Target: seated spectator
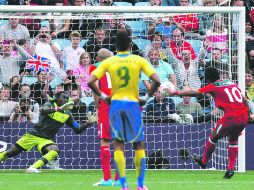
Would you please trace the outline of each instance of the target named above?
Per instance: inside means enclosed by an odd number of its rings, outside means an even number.
[[[172,39],[173,35],[173,32],[176,27],[177,27],[172,16],[168,16],[170,17],[166,17],[162,18],[161,22],[156,25],[155,27],[155,31],[161,33],[164,38],[164,41],[166,37]],[[165,45],[166,44],[163,44],[163,48]]]
[[[6,86],[3,86],[0,90],[0,120],[1,122],[8,121],[11,115],[15,109],[18,105],[18,103],[10,100],[9,101],[10,97],[10,88]]]
[[[13,76],[10,81],[11,98],[11,100],[15,100],[18,99],[19,94],[20,82],[19,76]]]
[[[167,61],[167,58],[166,51],[162,46],[163,38],[161,34],[157,32],[155,32],[152,36],[152,43],[151,45],[147,45],[145,48],[145,49],[143,53],[143,57],[149,60],[148,54],[151,49],[155,49],[159,51],[160,57],[163,61]]]
[[[253,75],[253,71],[249,69],[248,68],[245,72],[245,84],[246,88],[245,89],[246,97],[253,102],[254,102],[254,88]]]
[[[220,74],[223,74],[221,73],[229,70],[227,61],[228,60],[222,59],[222,51],[220,49],[216,48],[212,50],[211,55],[211,59],[210,59],[206,61],[205,62],[205,67],[213,67],[217,68],[220,72]]]
[[[254,67],[254,38],[253,31],[254,33],[252,26],[253,26],[250,21],[247,21],[245,27],[246,32],[245,36],[246,46],[246,52],[249,58],[250,63],[249,64],[250,69],[253,69]]]
[[[86,114],[83,113],[86,113],[87,108],[85,103],[81,102],[81,99],[79,97],[81,96],[79,90],[77,89],[70,91],[70,99],[71,97],[74,101],[74,105],[72,110],[71,111],[72,115],[73,114],[75,120],[79,122],[80,123],[87,120]]]
[[[193,60],[197,58],[196,54],[191,44],[187,42],[184,38],[184,31],[180,28],[175,28],[173,32],[173,36],[172,40],[168,41],[167,46],[167,48],[171,49],[171,50],[173,54],[178,60],[182,60],[181,54],[183,50],[187,50],[190,51],[191,55],[191,59]]]
[[[162,2],[161,6],[180,6],[179,0],[162,0]]]
[[[176,88],[177,86],[176,77],[173,69],[172,68],[171,64],[168,63],[163,61],[160,57],[159,50],[153,48],[149,51],[148,55],[149,61],[156,71],[160,77],[160,81],[163,82],[169,81],[173,83]],[[149,81],[149,79],[143,72],[141,75],[141,79],[146,87],[148,89],[149,89],[151,85]]]
[[[10,40],[15,39],[17,41],[21,39],[25,39],[26,41],[30,42],[30,35],[28,29],[24,26],[20,24],[19,23],[19,19],[14,17],[15,16],[11,16],[9,19],[9,23],[0,27],[0,36],[3,36],[4,39],[6,39]]]
[[[87,81],[90,75],[89,68],[91,64],[91,57],[89,53],[87,52],[85,52],[81,54],[80,58],[80,62],[78,67],[74,69],[73,74],[74,75],[77,80],[78,78],[80,85],[81,83],[81,89],[83,93],[87,96],[92,96],[92,92],[90,88],[89,87],[88,88]]]
[[[35,123],[33,122],[35,119],[35,115],[31,110],[31,99],[27,98],[21,98],[19,102],[19,106],[15,108],[14,112],[12,113],[8,122],[13,122],[26,123],[24,122],[31,123]],[[37,121],[38,123],[38,118]]]
[[[70,19],[68,19],[72,14],[70,13],[63,13],[57,12],[53,12],[46,15],[49,17],[51,17],[51,19],[49,19],[49,24],[52,38],[65,38],[64,32],[69,30],[70,22]],[[56,0],[51,3],[56,6],[64,6],[63,0]],[[59,17],[61,18],[54,18],[54,16]],[[68,21],[69,23],[65,23]],[[65,17],[66,19],[64,19]]]
[[[169,114],[173,114],[176,113],[175,104],[173,100],[169,97],[166,97],[162,94],[157,91],[154,95],[155,95],[154,99],[149,101],[147,104],[145,111],[148,122],[155,123],[166,123],[170,122],[169,115]]]
[[[83,47],[83,49],[91,55],[92,65],[96,60],[97,53],[101,48],[105,48],[108,49],[113,52],[116,52],[116,49],[114,43],[111,42],[112,39],[106,38],[106,32],[104,28],[97,28],[95,32],[95,35],[94,39],[92,39],[88,40],[86,44]]]
[[[80,39],[81,41],[82,37],[79,33],[74,31],[70,34],[71,46],[65,47],[62,53],[62,57],[61,59],[62,61],[66,61],[65,65],[65,69],[68,76],[72,76],[73,74],[73,70],[79,66],[80,55],[86,51],[83,48],[79,47]]]
[[[37,82],[32,84],[31,87],[31,96],[35,101],[39,103],[40,106],[44,104],[47,100],[47,96],[46,98],[45,93],[43,93],[46,82],[48,78],[48,76],[47,72],[42,71],[38,71],[37,74]],[[45,92],[51,96],[51,97],[53,96],[52,89],[49,85],[49,88],[47,92]]]
[[[202,35],[206,35],[207,30],[211,28],[212,26],[214,15],[214,13],[202,13],[197,15],[198,19],[199,27],[199,33]],[[203,6],[216,6],[216,1],[214,0],[203,0]]]
[[[185,33],[185,38],[190,39],[201,39],[201,37],[199,33],[198,32],[199,26],[197,14],[191,13],[187,13],[189,14],[178,14],[173,16],[174,21],[178,28],[181,28]],[[179,0],[180,2],[180,6],[182,7],[187,6],[191,6],[190,0]],[[194,0],[192,2],[193,4]]]
[[[42,57],[48,58],[50,60],[51,64],[50,63],[50,68],[59,69],[64,67],[59,63],[58,58],[62,57],[61,56],[61,52],[59,48],[55,45],[52,42],[52,37],[51,39],[49,28],[46,26],[42,26],[39,31],[39,34],[34,38],[34,42],[32,47],[31,50],[32,54],[36,54]]]
[[[37,123],[39,120],[39,105],[35,100],[31,98],[31,89],[30,85],[26,84],[22,84],[19,89],[19,99],[25,99],[29,98],[30,100],[30,105],[29,109],[33,114],[33,116],[31,122],[33,123]],[[19,101],[18,99],[17,101]]]
[[[177,104],[176,106],[176,110],[177,114],[185,115],[188,114],[192,116],[193,120],[194,124],[195,123],[199,121],[204,121],[204,114],[203,110],[201,106],[198,102],[195,102],[191,101],[191,97],[189,96],[183,96],[183,101]],[[190,88],[185,86],[183,89],[190,89]]]
[[[211,43],[210,44],[208,48],[208,51],[211,51],[216,48],[220,49],[224,55],[227,53],[228,53],[228,32],[225,23],[225,19],[223,15],[221,14],[215,14],[214,16],[213,23],[212,27],[206,32],[206,38],[208,38]]]

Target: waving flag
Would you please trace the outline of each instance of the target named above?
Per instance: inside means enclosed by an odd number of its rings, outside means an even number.
[[[26,63],[26,69],[33,71],[44,71],[48,72],[50,67],[50,59],[43,57],[40,56],[35,54],[34,56],[29,58]]]

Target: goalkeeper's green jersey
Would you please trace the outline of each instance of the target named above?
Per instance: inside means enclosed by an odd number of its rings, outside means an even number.
[[[35,123],[35,127],[31,129],[28,133],[33,135],[47,139],[53,140],[55,136],[59,130],[65,123],[72,128],[77,128],[80,126],[79,125],[74,119],[70,111],[63,111],[61,112],[54,112],[50,114],[43,114],[41,113],[39,121],[36,125]],[[48,108],[57,107],[56,103],[54,102],[48,102],[43,105],[43,108]]]

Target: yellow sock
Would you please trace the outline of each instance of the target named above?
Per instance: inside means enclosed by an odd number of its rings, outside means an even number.
[[[47,161],[48,162],[52,160],[57,156],[58,156],[58,153],[54,150],[49,151],[47,154],[46,153],[43,157],[43,158],[35,162],[32,166],[33,167],[37,169],[41,167],[45,164],[43,160],[46,159]]]
[[[120,150],[116,150],[118,151],[114,151],[114,159],[116,166],[116,168],[119,174],[119,177],[124,177],[125,175],[125,163],[124,152]]]
[[[146,169],[145,162],[145,150],[143,149],[141,150],[135,150],[135,159],[134,159],[136,170],[137,182],[139,187],[143,187],[145,172],[145,167]]]

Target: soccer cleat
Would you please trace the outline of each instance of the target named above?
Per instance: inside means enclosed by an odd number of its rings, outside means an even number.
[[[41,173],[41,171],[31,166],[26,170],[26,173]]]
[[[113,183],[113,186],[121,186],[121,183],[119,179],[117,181],[116,179]]]
[[[93,114],[90,112],[88,112],[87,115],[87,119],[89,124],[92,123],[94,123],[98,121],[97,114],[97,112],[93,113]]]
[[[228,170],[225,174],[223,178],[226,179],[231,179],[229,178],[233,177],[234,173],[234,170]]]
[[[140,187],[138,185],[137,190],[148,190],[148,188],[146,186]]]
[[[95,186],[112,186],[112,180],[110,179],[105,181],[104,179],[101,179],[100,182],[98,182],[92,185]]]
[[[46,164],[46,168],[47,167],[54,170],[60,170],[64,168],[60,168],[60,164],[58,159],[56,160],[52,160]]]
[[[193,156],[194,161],[202,168],[200,169],[205,169],[206,168],[206,164],[203,164],[202,161],[202,156],[199,156],[195,154]]]

